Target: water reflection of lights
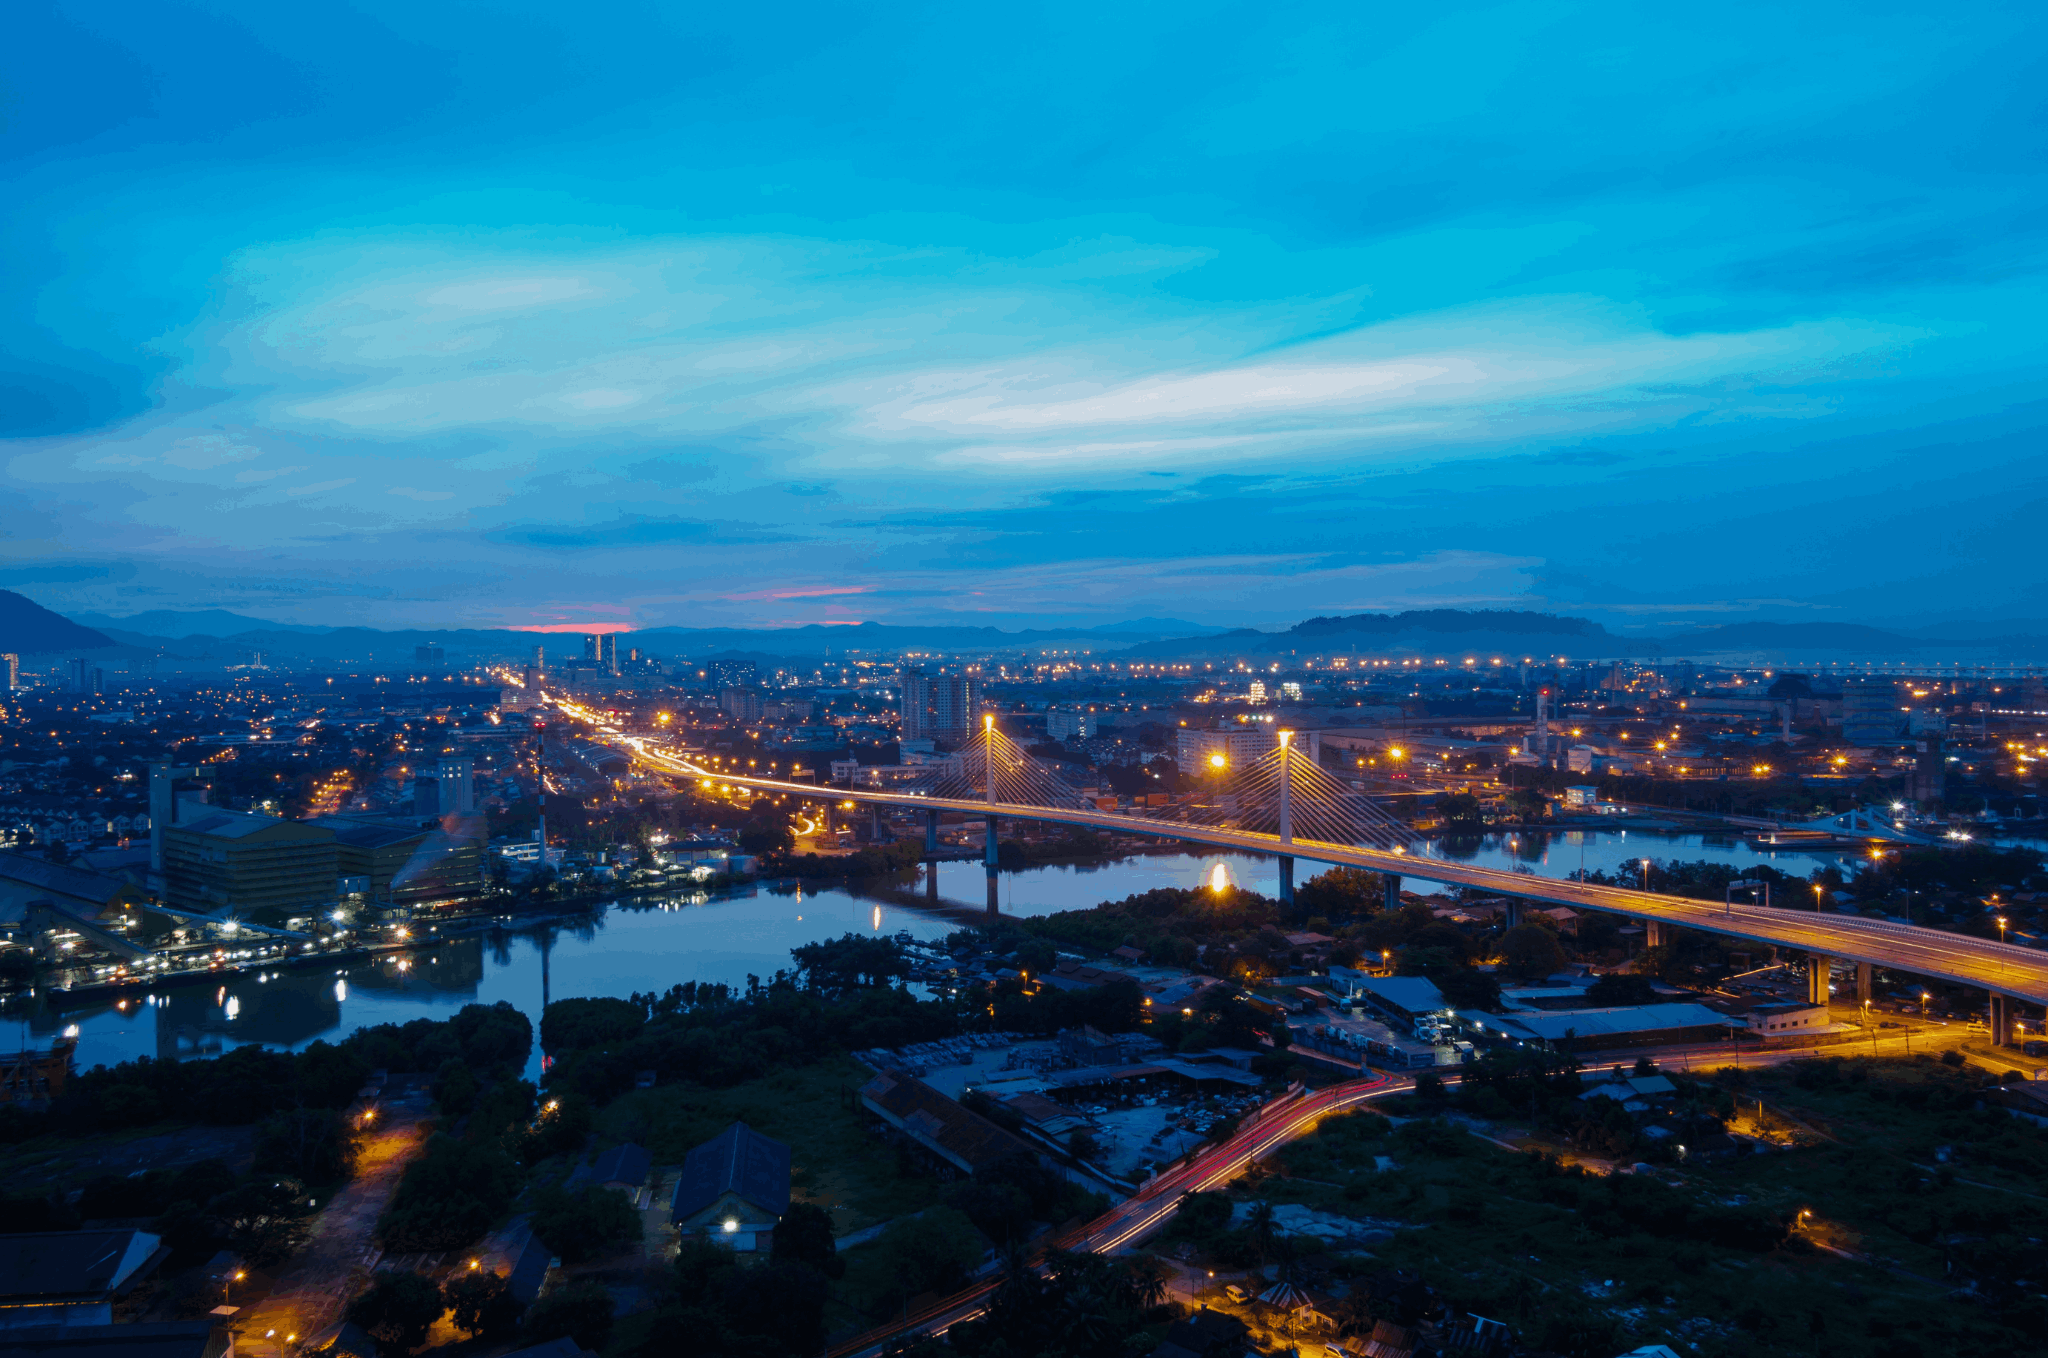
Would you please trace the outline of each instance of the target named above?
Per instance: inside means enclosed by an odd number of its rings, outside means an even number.
[[[335,983],[333,988],[336,1000],[344,1003],[348,997],[347,983],[345,979],[338,979]]]
[[[878,906],[874,906],[872,913],[872,926],[877,932],[882,926],[882,909]]]
[[[1217,862],[1214,866],[1210,875],[1209,886],[1211,890],[1219,893],[1228,889],[1231,885],[1229,874],[1225,865]]]
[[[239,997],[229,996],[224,1007],[225,1017],[230,1020],[237,1018],[240,1011]]]

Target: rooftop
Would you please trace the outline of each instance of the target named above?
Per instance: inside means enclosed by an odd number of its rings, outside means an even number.
[[[787,1213],[790,1201],[791,1152],[789,1146],[752,1130],[745,1122],[735,1122],[713,1139],[691,1150],[681,1170],[673,1200],[673,1215],[677,1222],[709,1207],[728,1191],[778,1218]]]

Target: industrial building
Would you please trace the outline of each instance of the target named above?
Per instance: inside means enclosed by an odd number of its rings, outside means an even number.
[[[1513,1040],[1581,1050],[1723,1040],[1743,1023],[1697,1003],[1660,1003],[1638,1006],[1518,1013],[1510,1016],[1476,1012],[1460,1013],[1463,1021]]]
[[[335,832],[328,826],[244,813],[213,811],[162,829],[164,901],[175,909],[219,916],[255,917],[275,922],[328,909],[337,898],[338,864]]]
[[[338,876],[367,878],[367,896],[372,903],[386,907],[416,907],[440,901],[473,897],[484,888],[485,853],[479,838],[434,827],[368,816],[335,816],[318,818],[308,823],[325,828],[334,835]]]

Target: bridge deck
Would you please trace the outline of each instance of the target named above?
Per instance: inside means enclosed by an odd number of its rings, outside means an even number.
[[[1282,841],[1278,835],[1154,820],[1120,813],[841,789],[715,772],[631,738],[605,733],[646,763],[672,773],[739,787],[806,798],[1024,820],[1196,843],[1211,847],[1352,866],[1581,909],[1604,911],[1878,966],[1993,991],[2035,1003],[2048,1004],[2048,955],[2022,947],[1921,927],[1842,915],[1706,902],[1619,887],[1593,885],[1448,862],[1402,853],[1301,839]]]

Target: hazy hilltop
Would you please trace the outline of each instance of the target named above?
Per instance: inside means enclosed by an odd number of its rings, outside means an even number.
[[[93,629],[81,625],[15,592],[0,590],[0,651],[25,655],[64,651],[93,651],[116,646],[114,640]]]

